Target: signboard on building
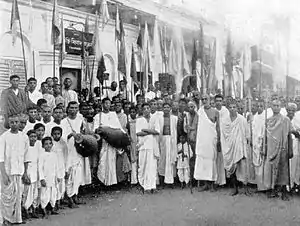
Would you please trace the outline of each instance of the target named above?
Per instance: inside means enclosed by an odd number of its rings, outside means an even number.
[[[83,47],[87,52],[88,50],[89,55],[93,55],[93,50],[92,46],[93,34],[80,31],[71,29],[65,29],[65,48],[67,53],[69,54],[78,55],[82,55],[83,51]]]

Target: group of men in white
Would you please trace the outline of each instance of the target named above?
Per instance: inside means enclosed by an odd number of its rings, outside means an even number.
[[[226,178],[230,178],[234,188],[233,195],[238,194],[238,181],[245,185],[245,192],[248,193],[247,183],[256,183],[259,190],[271,190],[271,196],[277,196],[278,192],[277,186],[281,188],[282,198],[286,199],[286,186],[291,184],[299,184],[298,138],[300,137],[297,131],[300,127],[300,119],[298,113],[294,116],[297,106],[291,103],[287,105],[287,117],[281,114],[281,103],[277,99],[271,102],[272,115],[264,116],[264,102],[257,101],[257,111],[249,112],[248,120],[237,112],[237,103],[234,99],[225,107],[223,103],[223,97],[217,94],[214,98],[216,107],[211,107],[209,95],[203,95],[200,104],[192,100],[188,102],[186,110],[180,112],[176,115],[172,113],[171,103],[154,99],[142,104],[143,114],[138,117],[130,112],[129,116],[110,111],[111,100],[107,98],[102,99],[102,111],[93,117],[92,122],[87,122],[78,112],[79,106],[76,101],[69,101],[67,105],[67,117],[63,118],[63,111],[58,107],[53,109],[53,119],[46,123],[30,122],[20,127],[23,118],[18,115],[12,115],[8,117],[9,129],[0,138],[1,204],[1,214],[6,223],[22,223],[22,207],[34,216],[39,205],[47,216],[47,208],[52,214],[56,213],[56,207],[66,195],[70,207],[74,207],[80,203],[77,197],[80,186],[90,184],[95,167],[91,160],[80,155],[75,148],[75,137],[83,131],[92,134],[106,127],[118,129],[128,133],[131,138],[131,160],[130,167],[132,184],[140,184],[144,191],[155,191],[157,184],[173,184],[177,174],[182,185],[191,183],[193,180],[202,181],[203,185],[200,190],[215,189],[215,185],[226,185]],[[117,149],[103,139],[97,162],[97,177],[107,187],[118,183],[116,160],[122,158],[123,169],[127,160],[124,149]],[[178,132],[181,123],[185,133]],[[45,106],[42,110],[46,111],[49,107]]]

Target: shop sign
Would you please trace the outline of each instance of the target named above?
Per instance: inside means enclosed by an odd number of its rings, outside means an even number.
[[[67,53],[69,54],[78,55],[82,55],[84,47],[85,51],[88,51],[89,55],[93,55],[93,50],[92,46],[93,34],[80,31],[71,29],[65,29],[65,48]],[[84,42],[84,46],[83,44]]]

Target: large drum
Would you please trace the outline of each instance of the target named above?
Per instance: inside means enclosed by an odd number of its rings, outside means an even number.
[[[91,156],[98,151],[98,142],[100,139],[99,135],[95,134],[96,135],[89,135],[77,134],[74,136],[75,142],[75,147],[78,153],[84,157],[88,157]]]
[[[118,149],[125,148],[129,145],[130,145],[130,139],[128,135],[122,131],[123,130],[107,127],[102,127],[98,129],[97,130],[96,132],[109,144],[114,147]]]

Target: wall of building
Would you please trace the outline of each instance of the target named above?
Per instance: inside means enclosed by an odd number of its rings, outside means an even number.
[[[51,42],[52,10],[52,4],[39,1],[32,1],[32,6],[26,1],[18,1],[23,36],[28,78],[35,76],[39,82],[39,84],[47,78],[53,76],[53,46]],[[10,31],[10,23],[12,2],[8,1],[0,0],[0,22],[0,40],[1,44],[0,49],[0,59],[11,60],[17,60],[21,61],[23,57],[20,35],[18,35],[17,40],[14,46],[12,44],[12,37]],[[114,21],[110,20],[108,24],[105,26],[104,30],[100,29],[101,47],[103,53],[105,57],[106,66],[111,75],[110,82],[118,79],[116,59],[115,26]],[[67,28],[72,24],[76,24],[72,27],[81,31],[84,23],[86,19],[87,13],[77,11],[69,8],[59,7],[60,15],[63,15],[64,23],[64,27]],[[128,74],[130,69],[131,49],[132,44],[136,45],[136,41],[138,34],[138,28],[132,25],[124,24],[125,34],[126,50],[128,65]],[[68,68],[81,69],[81,57],[76,55],[70,55],[68,54],[63,62],[63,68]],[[90,33],[94,33],[95,15],[89,15]],[[56,51],[55,74],[59,76],[59,68],[58,61],[60,52]],[[90,57],[89,65],[92,69],[93,57]],[[84,76],[82,76],[82,85],[85,85]],[[94,67],[94,71],[97,71],[97,61]],[[12,74],[14,70],[9,70],[8,74]],[[95,72],[93,80],[96,81],[96,76]],[[95,82],[93,86],[98,84]]]

